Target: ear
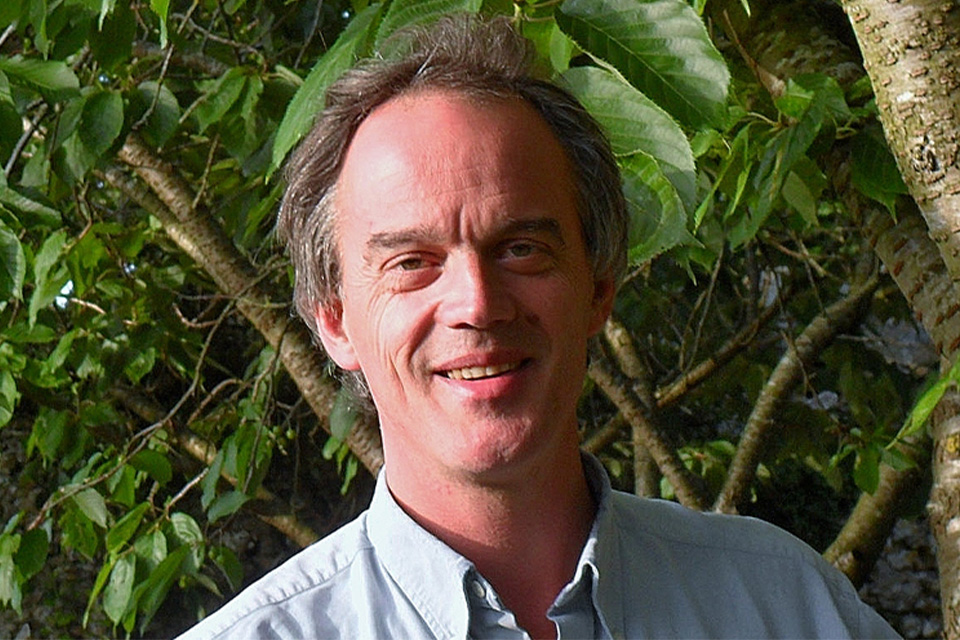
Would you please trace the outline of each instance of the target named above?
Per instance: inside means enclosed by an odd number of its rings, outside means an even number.
[[[343,311],[341,302],[337,300],[328,306],[317,304],[315,312],[315,320],[320,339],[326,352],[343,370],[360,370],[359,362],[352,344],[343,327]]]
[[[590,323],[588,327],[589,331],[589,335],[593,336],[600,331],[612,311],[613,303],[616,291],[616,285],[613,277],[605,277],[596,280],[594,283],[594,294],[592,303]]]

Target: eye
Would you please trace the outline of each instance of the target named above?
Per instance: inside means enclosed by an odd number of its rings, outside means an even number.
[[[525,258],[531,256],[538,251],[538,247],[534,243],[520,241],[522,242],[514,242],[507,246],[505,252],[510,258]]]
[[[435,255],[416,252],[398,255],[387,262],[383,268],[384,281],[390,289],[398,292],[418,289],[429,285],[436,277],[439,271],[439,261]]]
[[[428,267],[428,262],[424,259],[420,257],[409,257],[401,260],[394,265],[394,267],[402,271],[414,271]]]

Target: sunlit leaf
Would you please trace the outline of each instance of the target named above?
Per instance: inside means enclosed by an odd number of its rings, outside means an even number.
[[[5,225],[0,224],[0,300],[16,299],[22,301],[22,289],[26,271],[26,259],[21,245],[16,235]]]
[[[395,42],[389,38],[404,29],[420,25],[428,24],[447,14],[455,12],[476,13],[482,4],[482,0],[394,0],[390,5],[379,27],[374,46],[384,57],[390,56],[402,46],[402,42]]]
[[[118,520],[114,526],[107,532],[106,539],[106,547],[108,552],[113,553],[119,551],[123,546],[133,535],[136,531],[149,507],[148,503],[141,503]]]
[[[280,167],[289,152],[310,129],[317,114],[323,109],[325,90],[345,71],[353,65],[357,57],[365,48],[370,37],[369,31],[380,15],[381,5],[375,4],[358,14],[341,34],[336,41],[314,66],[288,105],[283,118],[278,128],[274,142],[271,168],[267,176]]]
[[[208,522],[212,523],[222,518],[233,514],[252,498],[241,491],[229,491],[218,496],[215,498],[207,511]]]
[[[656,160],[675,187],[686,207],[692,209],[696,196],[695,171],[693,155],[686,137],[674,120],[659,107],[636,89],[608,71],[593,67],[577,67],[565,72],[562,77],[564,83],[605,129],[615,153],[623,157],[642,151]]]
[[[723,59],[710,40],[702,21],[688,4],[680,0],[566,0],[555,17],[559,25],[581,48],[618,69],[628,81],[685,125],[695,128],[721,125],[724,118],[729,74]]]

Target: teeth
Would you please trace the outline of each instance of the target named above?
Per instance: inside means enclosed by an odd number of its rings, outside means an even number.
[[[480,366],[455,369],[446,372],[446,377],[456,380],[471,380],[498,375],[518,368],[520,363],[512,363],[493,366]]]

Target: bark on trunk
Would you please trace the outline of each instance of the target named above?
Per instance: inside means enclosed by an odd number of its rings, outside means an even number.
[[[949,640],[960,638],[960,490],[960,393],[952,389],[945,396],[937,408],[932,419],[934,446],[934,482],[929,506],[930,522],[936,540],[945,638]]]
[[[960,85],[960,6],[952,0],[844,0],[843,4],[856,34],[875,93],[881,121],[888,141],[912,196],[918,205],[952,279],[960,281],[960,169],[958,165],[960,106],[957,90]]]

